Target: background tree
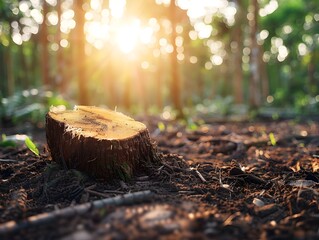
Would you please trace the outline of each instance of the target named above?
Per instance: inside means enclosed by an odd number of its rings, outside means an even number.
[[[284,0],[258,1],[254,0],[178,1],[159,0],[149,1],[136,0],[128,1],[123,0],[39,1],[5,1],[0,1],[0,59],[4,64],[0,65],[1,89],[1,96],[6,97],[29,88],[40,88],[44,85],[78,104],[103,105],[137,113],[142,112],[175,109],[180,114],[186,109],[201,109],[205,106],[207,112],[215,112],[217,105],[229,106],[230,101],[255,107],[264,106],[289,106],[299,110],[316,111],[318,103],[318,40],[317,42],[319,4],[315,1],[297,0]]]

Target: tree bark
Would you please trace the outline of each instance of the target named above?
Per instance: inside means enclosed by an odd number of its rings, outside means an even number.
[[[173,47],[173,51],[170,55],[171,61],[171,95],[173,103],[174,106],[178,113],[177,117],[181,118],[184,116],[182,107],[181,96],[181,80],[179,72],[177,57],[176,43],[175,42],[177,36],[176,31],[176,8],[177,8],[174,0],[170,0],[169,12],[169,16],[171,24],[172,30],[172,32],[170,36],[170,42]]]
[[[57,8],[58,21],[57,37],[57,41],[59,45],[59,49],[58,50],[56,59],[57,71],[56,81],[60,94],[62,94],[64,96],[66,95],[67,91],[66,92],[67,87],[67,83],[64,71],[65,62],[64,55],[64,50],[61,45],[60,43],[62,39],[61,27],[62,25],[62,1],[57,1],[56,10]]]
[[[51,86],[50,85],[49,66],[49,62],[48,43],[48,33],[47,29],[46,18],[48,11],[48,3],[44,0],[43,3],[43,22],[41,26],[41,30],[40,39],[42,48],[41,57],[41,62],[42,82],[45,87]]]
[[[78,89],[78,100],[79,104],[87,105],[89,103],[88,88],[88,82],[86,73],[86,66],[85,43],[85,34],[84,30],[85,18],[85,12],[83,8],[83,0],[79,0],[75,2],[75,10],[76,26],[75,30],[76,34],[75,34],[77,42],[77,67]]]
[[[260,106],[261,102],[260,75],[259,77],[260,72],[259,59],[260,54],[260,50],[257,42],[258,20],[258,13],[259,9],[257,0],[251,0],[252,17],[251,18],[249,22],[250,28],[251,51],[250,56],[250,106],[253,108]]]
[[[110,180],[117,178],[125,180],[129,179],[137,172],[145,170],[152,165],[159,161],[156,153],[150,139],[148,130],[144,124],[136,121],[120,113],[95,107],[78,106],[75,110],[57,111],[51,110],[46,117],[46,131],[47,141],[53,160],[63,165],[67,168],[74,168],[101,179]]]
[[[9,44],[7,48],[5,50],[5,57],[7,68],[6,67],[7,75],[7,80],[8,78],[7,86],[7,90],[8,96],[12,96],[14,94],[16,82],[15,84],[15,77],[13,69],[13,44],[11,36],[9,39]],[[12,34],[12,28],[10,28],[10,37]]]
[[[260,52],[259,57],[260,73],[261,79],[262,95],[262,99],[264,102],[267,98],[269,94],[269,82],[268,73],[267,71],[265,62],[263,60],[263,55],[264,53],[263,46],[259,46],[259,50]]]
[[[233,82],[234,89],[234,93],[235,101],[238,105],[239,104],[243,103],[244,99],[243,98],[243,72],[242,67],[243,45],[243,34],[242,27],[243,17],[243,13],[242,0],[237,0],[236,3],[237,3],[237,7],[236,22],[234,28],[233,34],[234,42],[236,43],[236,47],[237,47],[234,54],[234,70],[233,74],[234,84]]]

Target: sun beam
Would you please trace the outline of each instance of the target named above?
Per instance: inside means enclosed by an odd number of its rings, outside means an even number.
[[[90,4],[95,6],[86,14],[86,26],[85,28],[87,41],[96,48],[101,49],[105,46],[110,44],[115,47],[124,54],[128,54],[137,49],[143,46],[150,44],[154,38],[154,32],[157,30],[149,23],[143,26],[139,18],[134,18],[134,19],[125,17],[124,13],[126,1],[122,0],[120,1],[110,1],[110,9],[107,13],[101,16],[99,13],[103,12],[102,6],[97,4]]]

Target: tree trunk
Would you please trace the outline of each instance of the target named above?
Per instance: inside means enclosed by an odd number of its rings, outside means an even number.
[[[47,87],[50,86],[49,66],[49,62],[48,43],[48,33],[47,29],[46,18],[48,11],[48,3],[45,1],[43,1],[43,22],[41,26],[41,28],[40,39],[42,48],[41,51],[41,66],[42,78],[42,82],[43,86]]]
[[[152,165],[159,161],[150,139],[148,130],[144,124],[136,121],[120,113],[95,107],[78,106],[75,110],[57,111],[51,110],[46,117],[46,131],[47,141],[53,160],[63,165],[68,168],[75,168],[97,178],[108,180],[115,178],[126,180],[130,178],[136,173],[145,170]]]
[[[259,60],[260,50],[257,42],[258,20],[258,10],[259,12],[258,4],[258,0],[251,0],[252,17],[251,18],[249,22],[250,28],[251,51],[250,56],[250,106],[253,108],[260,106],[261,102],[260,82],[260,78],[259,76],[260,72],[259,65]]]
[[[5,60],[4,53],[4,49],[3,45],[0,45],[0,76],[2,76],[4,80],[5,78],[6,80],[6,75],[4,66]],[[6,96],[6,88],[5,84],[6,85],[5,81],[0,81],[0,100],[2,100],[2,97]]]
[[[75,2],[75,10],[76,26],[75,30],[76,34],[75,34],[77,42],[77,67],[78,89],[78,100],[79,104],[83,104],[86,105],[89,103],[88,88],[88,82],[86,72],[86,66],[85,43],[85,34],[84,30],[85,18],[85,12],[83,8],[83,0],[79,0]]]
[[[59,45],[59,49],[58,50],[56,59],[57,71],[57,77],[56,82],[61,95],[65,96],[67,87],[66,76],[65,78],[64,70],[65,60],[63,54],[64,50],[61,46],[60,42],[62,39],[61,27],[62,23],[61,24],[62,18],[62,12],[61,5],[62,1],[57,1],[57,7],[56,5],[57,11],[58,19],[57,36],[57,41]]]
[[[103,70],[104,72],[103,76],[104,80],[104,89],[108,91],[107,100],[107,106],[112,109],[113,109],[119,104],[118,99],[117,91],[115,81],[116,81],[115,73],[115,65],[114,67],[112,55],[109,55],[109,58]]]
[[[313,97],[317,94],[318,90],[319,90],[319,82],[317,81],[318,83],[316,83],[316,68],[317,64],[316,57],[318,53],[317,52],[316,48],[314,48],[310,54],[310,59],[311,59],[308,66],[308,88],[307,90],[309,95]],[[318,77],[317,78],[318,80]]]
[[[162,73],[164,68],[163,66],[163,62],[161,58],[159,57],[158,57],[157,61],[157,65],[156,78],[155,76],[156,82],[155,84],[156,88],[156,105],[160,112],[162,110],[163,106],[163,95],[162,91],[163,87],[163,79],[162,81],[163,76]]]
[[[128,66],[129,67],[125,69],[124,82],[124,86],[123,101],[123,105],[126,110],[129,111],[131,110],[132,103],[131,98],[132,89],[131,76],[130,77],[131,72],[131,68]]]
[[[243,103],[243,72],[242,67],[243,45],[243,38],[242,23],[244,14],[243,13],[242,0],[238,0],[236,1],[237,5],[236,24],[235,23],[233,34],[233,39],[236,44],[236,49],[234,55],[234,63],[233,67],[234,69],[233,74],[234,84],[233,82],[234,90],[235,101],[238,105],[239,104]]]
[[[259,57],[260,73],[261,79],[262,95],[263,99],[261,100],[265,101],[266,100],[268,95],[269,95],[269,80],[267,71],[265,62],[263,60],[263,55],[264,53],[263,46],[259,46],[260,52]]]
[[[18,55],[20,62],[20,69],[19,73],[18,78],[20,84],[18,85],[22,86],[23,89],[28,89],[30,86],[30,72],[28,66],[28,65],[25,54],[24,53],[24,48],[26,43],[19,46],[19,57]]]
[[[13,70],[13,59],[12,54],[13,56],[12,48],[12,44],[10,43],[7,49],[6,54],[7,64],[7,68],[8,86],[8,96],[12,96],[14,94],[15,88],[15,78]]]
[[[176,1],[172,0],[170,2],[169,10],[169,14],[172,30],[172,32],[170,36],[170,42],[173,47],[173,51],[170,55],[171,61],[171,95],[173,103],[174,106],[178,113],[177,117],[181,118],[184,116],[182,107],[181,98],[181,80],[178,66],[177,55],[176,45],[175,40],[177,35],[176,32],[176,7],[175,2]]]

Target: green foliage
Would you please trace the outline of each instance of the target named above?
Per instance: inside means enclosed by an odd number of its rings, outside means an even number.
[[[234,104],[234,101],[232,96],[223,97],[219,96],[218,96],[213,99],[205,99],[202,103],[198,104],[197,103],[196,109],[197,113],[213,117],[226,117],[230,115],[244,115],[248,114],[248,106],[244,104]]]
[[[276,10],[273,13],[259,19],[261,24],[260,29],[264,29],[268,31],[269,35],[265,40],[263,44],[264,49],[270,57],[268,64],[268,71],[270,82],[270,91],[274,98],[272,106],[281,107],[292,108],[301,113],[309,112],[314,113],[319,111],[319,104],[315,96],[319,94],[318,79],[319,45],[316,36],[319,30],[318,19],[319,1],[293,0],[281,0]],[[282,40],[282,45],[288,49],[288,55],[283,61],[279,61],[277,57],[278,55],[277,50]]]
[[[187,125],[187,129],[192,130],[190,131],[194,131],[198,129],[198,125],[192,121],[190,121]]]
[[[0,147],[16,147],[17,145],[17,143],[15,141],[7,139],[7,136],[4,134],[2,134],[2,138],[0,142]]]
[[[29,150],[35,154],[37,156],[39,156],[39,151],[37,147],[33,141],[28,137],[26,137],[25,142],[25,143]]]
[[[46,114],[51,106],[64,105],[68,107],[69,103],[67,102],[58,95],[51,93],[53,92],[34,89],[29,90],[25,90],[21,92],[17,92],[12,96],[8,98],[2,98],[0,105],[0,121],[4,123],[10,123],[17,124],[22,122],[29,121],[33,123],[43,122],[45,114]]]

